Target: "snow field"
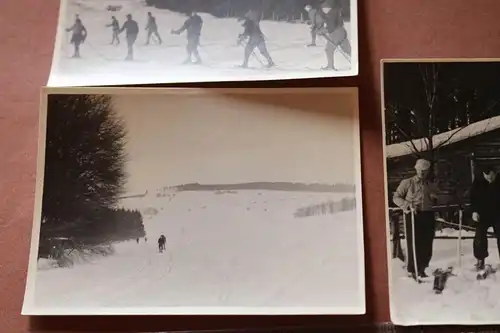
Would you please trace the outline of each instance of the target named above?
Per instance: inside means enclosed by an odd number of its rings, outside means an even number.
[[[458,268],[457,257],[457,239],[435,239],[433,257],[427,272],[430,276],[424,283],[418,284],[412,279],[408,277],[402,263],[399,259],[393,259],[391,263],[391,317],[396,324],[409,325],[425,324],[432,325],[447,324],[451,322],[458,325],[479,324],[499,322],[500,306],[500,282],[496,274],[490,276],[484,281],[476,281],[475,259],[473,255],[473,239],[462,240],[462,267]],[[450,277],[442,294],[434,294],[432,272],[437,268],[445,269],[452,265],[457,276]],[[495,239],[489,239],[489,256],[486,262],[496,267],[500,261]],[[463,235],[470,232],[461,231]],[[439,230],[435,235],[440,235]]]
[[[115,244],[115,252],[113,256],[99,258],[88,264],[76,265],[70,269],[41,270],[37,272],[35,298],[37,306],[46,308],[89,309],[148,307],[323,307],[358,308],[364,298],[363,289],[364,277],[360,271],[358,245],[358,225],[355,212],[295,219],[292,213],[299,207],[328,200],[340,200],[344,195],[326,193],[318,194],[269,191],[241,191],[234,193],[218,195],[213,192],[185,192],[158,198],[153,195],[129,200],[127,206],[143,209],[155,207],[159,213],[148,217],[145,221],[148,243],[134,241]],[[166,253],[158,254],[157,239],[162,233],[167,237]]]
[[[306,47],[310,42],[310,30],[308,24],[265,21],[261,21],[261,27],[267,39],[267,47],[278,67],[271,69],[264,69],[262,64],[252,56],[249,69],[235,68],[242,63],[244,48],[236,45],[237,36],[244,30],[236,18],[218,18],[200,12],[204,22],[199,51],[204,63],[203,65],[180,65],[186,57],[186,38],[184,34],[178,36],[170,34],[171,29],[178,29],[185,22],[186,16],[166,10],[143,6],[141,2],[80,0],[79,2],[70,1],[65,15],[66,27],[72,26],[75,14],[79,14],[89,33],[87,40],[81,47],[81,59],[72,59],[73,45],[68,43],[72,34],[64,32],[59,46],[59,62],[52,73],[51,84],[58,85],[80,85],[82,81],[91,84],[97,80],[103,84],[112,84],[119,80],[123,82],[146,82],[150,83],[200,81],[251,80],[285,78],[340,75],[335,72],[320,70],[326,63],[324,48],[325,42],[322,37],[317,37],[317,47]],[[105,25],[110,23],[112,14],[116,16],[121,26],[129,12],[138,23],[140,31],[135,50],[135,61],[124,61],[127,51],[126,43],[122,33],[120,46],[110,45],[112,33]],[[159,32],[163,40],[163,45],[144,45],[147,35],[145,28],[148,10],[152,12],[157,21]],[[337,68],[342,72],[350,68],[349,63],[343,55],[336,51],[335,59]],[[125,7],[119,12],[109,12],[104,9],[110,4],[115,6],[118,2]],[[257,57],[266,65],[264,57],[256,50]],[[351,40],[350,24],[346,23],[349,39]]]

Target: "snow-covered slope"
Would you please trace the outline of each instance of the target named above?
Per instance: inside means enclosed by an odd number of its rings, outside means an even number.
[[[235,68],[243,62],[243,48],[236,45],[237,36],[242,30],[241,24],[235,18],[221,19],[201,13],[204,23],[201,41],[200,54],[204,61],[205,65],[180,65],[186,57],[186,37],[182,35],[178,36],[170,34],[171,29],[178,29],[187,17],[180,14],[143,5],[141,1],[113,0],[100,1],[90,0],[72,0],[60,11],[65,17],[65,26],[70,26],[73,22],[75,14],[79,14],[90,35],[81,47],[81,59],[72,59],[73,45],[69,44],[70,34],[60,30],[59,34],[60,40],[56,48],[56,58],[60,58],[53,68],[49,84],[53,86],[71,85],[87,85],[125,83],[159,83],[168,82],[248,80],[299,78],[347,75],[350,64],[343,55],[337,52],[335,57],[336,65],[340,71],[336,72],[320,70],[327,63],[324,51],[324,40],[318,36],[317,47],[305,47],[310,41],[310,30],[306,24],[263,21],[261,27],[267,39],[267,47],[277,65],[274,69],[263,69],[262,64],[253,56],[251,60],[249,69]],[[133,17],[140,24],[140,33],[136,45],[135,54],[136,62],[124,61],[127,51],[126,42],[122,34],[120,46],[111,45],[111,29],[104,26],[110,22],[112,14],[116,16],[122,25],[127,13],[133,13]],[[146,35],[145,28],[148,10],[155,15],[163,41],[162,45],[144,46]],[[356,75],[357,69],[356,44],[353,40],[353,72],[349,75]],[[104,9],[110,4],[114,5],[119,4],[124,6],[120,12],[109,12]],[[350,24],[346,23],[348,34],[351,40]],[[256,51],[259,60],[265,62],[264,58]]]
[[[412,279],[408,278],[402,263],[399,259],[393,259],[391,263],[391,318],[394,323],[400,325],[436,325],[453,323],[459,325],[494,323],[500,323],[500,300],[498,296],[500,292],[500,284],[497,276],[493,275],[482,281],[476,281],[475,259],[472,254],[472,239],[463,240],[462,251],[462,266],[460,270],[457,264],[456,252],[457,240],[436,239],[434,243],[434,252],[432,261],[427,273],[431,274],[434,269],[439,268],[445,269],[454,265],[457,275],[450,277],[442,294],[434,294],[433,289],[433,278],[428,279],[425,283],[418,284]],[[489,239],[489,250],[490,256],[487,261],[497,267],[499,257],[495,239]]]
[[[178,313],[193,312],[220,313],[283,312],[287,313],[316,312],[364,313],[364,281],[363,258],[357,213],[352,212],[298,219],[293,218],[294,211],[302,206],[327,200],[340,200],[345,194],[266,191],[245,191],[234,192],[189,192],[167,193],[164,197],[151,193],[142,198],[137,197],[123,200],[127,207],[158,212],[147,215],[145,221],[148,243],[143,240],[138,244],[134,241],[116,244],[114,256],[95,258],[93,263],[76,265],[69,269],[38,270],[35,293],[35,302],[45,314],[55,310],[71,313],[136,313],[140,311]],[[156,240],[162,233],[167,237],[166,253],[158,253]]]

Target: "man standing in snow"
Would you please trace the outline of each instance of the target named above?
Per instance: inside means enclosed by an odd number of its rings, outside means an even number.
[[[116,45],[120,44],[119,35],[120,28],[119,27],[119,23],[115,16],[112,16],[112,20],[110,24],[106,25],[106,27],[111,27],[112,29],[112,40],[110,44],[114,44],[116,40]]]
[[[351,55],[351,47],[344,24],[342,13],[342,7],[339,1],[333,0],[326,0],[322,5],[322,9],[321,14],[325,23],[323,28],[319,29],[317,33],[323,36],[327,41],[325,49],[327,60],[327,65],[322,69],[331,70],[336,70],[334,64],[334,55],[337,48],[340,47],[341,51],[350,59]]]
[[[132,19],[132,15],[131,14],[127,14],[127,19],[120,30],[119,33],[126,31],[126,37],[127,41],[128,53],[126,59],[127,60],[133,60],[134,57],[133,48],[134,45],[138,35],[139,29],[138,25],[136,21]]]
[[[176,30],[172,30],[171,33],[178,35],[187,30],[187,48],[186,46],[187,53],[187,57],[184,63],[192,63],[192,56],[194,55],[195,59],[195,63],[199,64],[202,62],[199,54],[198,49],[200,42],[201,31],[203,26],[203,21],[201,17],[197,13],[193,12],[188,12],[188,19],[184,23],[182,27]]]
[[[77,14],[76,18],[77,17],[73,26],[65,30],[68,32],[72,31],[72,34],[71,43],[74,44],[74,51],[73,58],[80,58],[80,46],[85,40],[87,36],[87,31],[81,20]]]
[[[435,183],[429,180],[429,170],[431,166],[430,162],[424,159],[418,159],[415,165],[416,175],[401,181],[393,196],[393,202],[402,209],[405,215],[407,240],[407,272],[414,278],[423,278],[428,277],[424,271],[428,267],[432,257],[433,243],[435,235],[435,215],[431,208],[437,199],[437,187]],[[412,219],[412,211],[414,215],[414,227],[415,233],[413,236]],[[415,272],[415,260],[413,256],[414,252],[416,253],[416,262],[417,272]],[[415,244],[415,252],[412,245]]]
[[[317,8],[312,7],[314,6],[308,5],[307,5],[306,4],[305,9],[309,16],[310,23],[311,37],[311,43],[306,46],[316,46],[316,41],[317,31],[321,29],[323,27],[324,21]]]
[[[497,246],[500,256],[500,182],[494,169],[490,167],[484,167],[480,176],[475,178],[472,185],[470,193],[470,199],[472,211],[472,219],[476,224],[476,229],[473,247],[473,253],[477,261],[476,268],[480,270],[485,268],[485,259],[489,256],[488,249],[488,245],[487,230],[492,227],[497,239]]]
[[[164,235],[161,235],[158,240],[159,252],[161,253],[165,250],[166,238]]]
[[[246,68],[248,67],[249,58],[253,53],[255,48],[258,48],[261,54],[265,57],[268,62],[267,68],[272,68],[275,64],[268,51],[266,45],[265,37],[263,33],[260,28],[259,19],[259,13],[255,11],[250,11],[246,14],[243,26],[245,31],[238,36],[238,46],[246,40],[246,43],[243,63],[241,67]]]
[[[148,22],[146,28],[147,32],[148,30],[146,45],[149,45],[151,37],[154,35],[157,37],[159,44],[162,44],[162,40],[161,37],[158,32],[158,28],[157,26],[156,19],[152,14],[151,12],[148,12]]]

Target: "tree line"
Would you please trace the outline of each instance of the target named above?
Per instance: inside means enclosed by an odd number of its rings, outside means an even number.
[[[250,10],[259,11],[263,20],[281,20],[292,21],[299,20],[308,16],[303,7],[309,4],[314,6],[318,6],[325,1],[330,1],[334,4],[342,5],[344,17],[346,21],[350,21],[350,0],[250,0],[155,0],[146,0],[147,5],[182,13],[193,11],[208,13],[220,18],[225,17],[242,17]]]
[[[79,243],[93,245],[136,238],[144,236],[144,228],[141,214],[137,211],[118,209],[117,205],[123,192],[126,180],[125,165],[127,159],[125,148],[127,131],[124,122],[114,113],[111,96],[98,95],[66,95],[49,95],[46,122],[45,157],[40,238],[41,247],[55,237],[68,237]]]

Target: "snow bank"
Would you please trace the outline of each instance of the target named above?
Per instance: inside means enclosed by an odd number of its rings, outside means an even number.
[[[500,128],[500,116],[490,118],[480,121],[446,132],[441,133],[433,136],[433,148],[442,144],[447,145],[454,143]],[[421,138],[410,141],[387,145],[385,149],[386,154],[386,158],[392,158],[409,155],[415,152],[412,144],[421,152],[427,151],[427,142],[426,138]]]

